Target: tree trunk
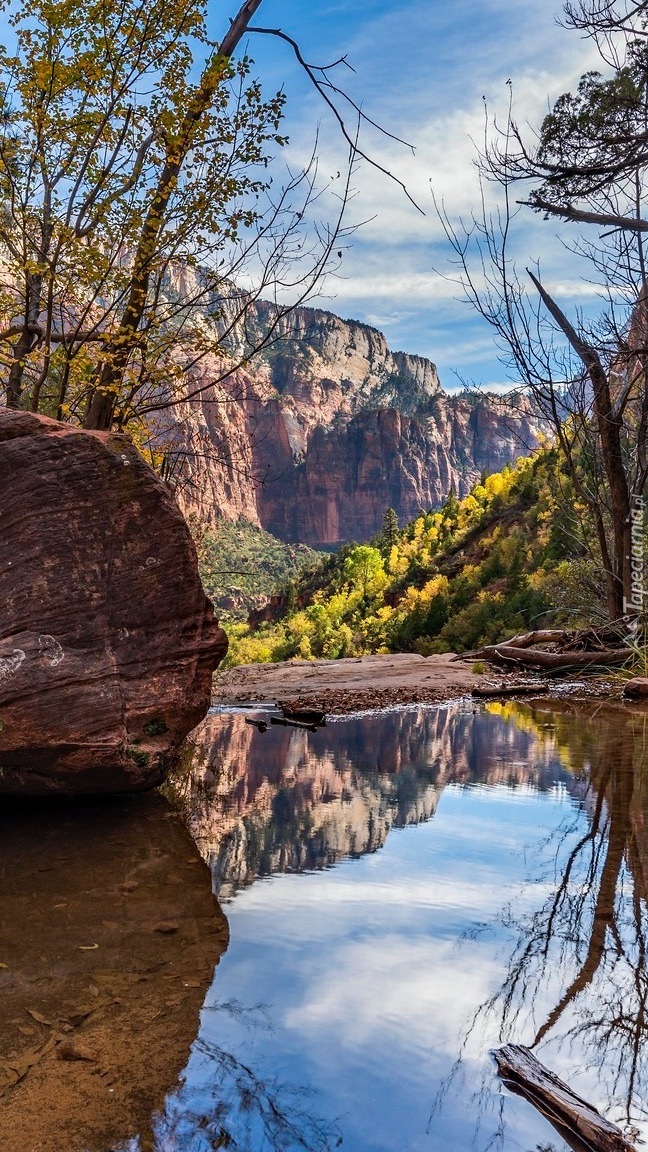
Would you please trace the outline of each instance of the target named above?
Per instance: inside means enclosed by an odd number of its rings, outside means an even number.
[[[621,420],[614,415],[608,378],[598,361],[591,365],[589,373],[594,393],[594,404],[605,471],[610,493],[614,548],[614,620],[624,615],[625,600],[630,601],[632,580],[630,522],[630,493],[624,468],[621,440]],[[611,587],[607,599],[611,599]]]
[[[220,46],[217,56],[209,62],[202,75],[193,99],[190,103],[177,136],[168,146],[166,159],[144,221],[134,260],[128,299],[116,332],[105,346],[105,358],[99,370],[97,384],[89,399],[84,425],[88,429],[109,430],[112,424],[120,387],[138,339],[138,331],[145,311],[152,268],[167,209],[198,126],[211,105],[223,78],[225,65],[237,47],[262,0],[245,0]]]
[[[630,493],[623,462],[622,439],[622,416],[614,412],[608,375],[601,362],[599,355],[575,329],[555,301],[532,272],[527,270],[544,304],[583,363],[592,386],[594,401],[594,411],[605,475],[610,495],[613,538],[612,566],[606,566],[607,610],[611,620],[619,619],[624,613],[624,599],[630,599],[632,582],[630,520]]]
[[[6,391],[6,404],[8,408],[19,409],[21,404],[25,357],[31,349],[32,336],[26,323],[19,338],[12,348],[12,360],[9,372]]]
[[[43,280],[42,275],[27,274],[25,282],[25,301],[24,324],[19,337],[12,349],[12,361],[8,377],[6,393],[6,407],[17,409],[21,407],[25,361],[34,344],[35,332],[40,314]]]

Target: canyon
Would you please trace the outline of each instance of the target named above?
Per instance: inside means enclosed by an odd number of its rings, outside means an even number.
[[[249,521],[285,541],[332,548],[347,540],[369,540],[380,528],[386,508],[393,507],[402,525],[420,511],[440,506],[452,490],[463,497],[483,472],[494,472],[536,447],[540,425],[527,399],[520,394],[505,397],[464,391],[453,395],[443,390],[434,364],[423,357],[390,351],[382,333],[365,324],[313,308],[300,307],[278,320],[271,304],[256,302],[250,309],[245,336],[248,345],[258,344],[262,333],[274,325],[274,338],[243,366],[228,372],[225,361],[209,352],[188,373],[190,398],[176,405],[171,420],[166,416],[155,432],[158,445],[163,442],[181,508],[209,526],[220,518]]]

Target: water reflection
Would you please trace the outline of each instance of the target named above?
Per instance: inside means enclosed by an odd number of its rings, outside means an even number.
[[[330,1152],[343,1143],[339,1124],[317,1115],[313,1089],[293,1082],[284,1082],[269,1069],[260,1076],[244,1059],[201,1034],[195,1046],[188,1081],[170,1101],[163,1115],[156,1117],[155,1126],[158,1150],[211,1152],[215,1149],[232,1147],[244,1152],[289,1152],[294,1148],[304,1152]],[[247,1033],[256,1026],[267,1027],[260,1009],[240,1012],[240,1006],[218,1005],[221,1015],[234,1009]]]
[[[637,710],[566,704],[423,708],[343,721],[313,735],[282,730],[260,734],[239,715],[209,717],[194,753],[192,771],[179,783],[187,819],[222,895],[239,897],[231,905],[234,946],[210,994],[197,1049],[165,1122],[184,1116],[183,1136],[168,1148],[189,1148],[219,1100],[222,1113],[199,1152],[239,1138],[243,1148],[334,1148],[340,1139],[355,1152],[454,1147],[558,1149],[577,1146],[569,1133],[558,1136],[522,1101],[500,1091],[487,1052],[499,1042],[518,1042],[536,1048],[541,1059],[617,1122],[639,1123],[647,1114],[646,1020],[647,718]],[[305,1081],[313,1086],[317,1106],[304,1112],[297,1130],[272,1138],[262,1129],[268,1078],[278,1065],[287,1075],[273,1087],[285,1101]],[[358,860],[331,873],[274,880],[272,887],[248,888],[258,876],[325,869],[346,857]],[[255,1034],[249,990],[269,1004],[273,1030],[266,1039]],[[261,1087],[244,1124],[240,1104],[247,1090],[232,1071],[241,1061]],[[229,1019],[221,1000],[239,997],[240,1017]],[[391,831],[410,827],[407,840],[392,840]]]
[[[502,1041],[532,1045],[543,1062],[616,1121],[641,1122],[648,1106],[647,1027],[648,715],[628,708],[565,704],[421,708],[343,720],[313,734],[277,728],[261,735],[239,712],[208,716],[171,788],[221,894],[230,900],[231,942],[204,1001],[200,1030],[187,1059],[199,1007],[227,937],[207,888],[208,875],[168,807],[156,796],[73,810],[0,818],[0,983],[5,990],[0,1073],[0,1152],[34,1152],[207,1152],[228,1147],[244,1152],[333,1152],[441,1152],[447,1149],[564,1150],[565,1144],[526,1102],[501,1092],[487,1052]],[[58,1060],[55,1050],[67,1039],[84,1042],[94,1060]]]
[[[560,783],[576,796],[584,790],[580,774],[566,770],[550,741],[539,741],[537,732],[469,706],[455,704],[440,708],[424,707],[356,717],[333,723],[316,733],[279,728],[260,733],[246,722],[246,714],[229,711],[210,715],[194,733],[187,760],[170,785],[170,792],[184,812],[189,829],[212,872],[215,891],[224,899],[261,876],[326,868],[345,857],[357,857],[382,847],[392,827],[401,828],[432,818],[442,791],[449,784],[511,785],[545,791]]]
[[[199,1010],[228,937],[227,925],[210,892],[209,876],[181,822],[161,797],[155,795],[121,800],[14,806],[4,803],[0,821],[0,1083],[0,1146],[3,1152],[105,1152],[138,1133],[142,1150],[155,1146],[150,1118],[176,1083],[196,1034]]]
[[[648,713],[617,706],[599,709],[594,719],[581,704],[548,709],[516,704],[505,713],[523,726],[537,731],[540,742],[551,724],[553,743],[563,748],[570,762],[587,766],[588,784],[584,800],[589,822],[565,853],[563,843],[556,844],[558,866],[548,897],[530,914],[508,921],[518,935],[501,988],[484,1009],[497,1017],[500,1039],[522,1035],[530,1048],[541,1047],[549,1064],[558,1054],[572,1053],[576,1068],[586,1052],[589,1071],[597,1070],[607,1110],[630,1126],[647,1117],[645,1095],[648,1084],[647,1018],[648,881]]]

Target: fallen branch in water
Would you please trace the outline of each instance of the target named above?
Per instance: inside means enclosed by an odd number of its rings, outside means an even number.
[[[492,1053],[497,1065],[499,1077],[507,1088],[523,1097],[545,1116],[572,1148],[580,1152],[586,1147],[594,1152],[636,1152],[635,1147],[618,1127],[606,1119],[591,1105],[578,1096],[552,1072],[540,1063],[530,1050],[520,1045],[510,1044]]]

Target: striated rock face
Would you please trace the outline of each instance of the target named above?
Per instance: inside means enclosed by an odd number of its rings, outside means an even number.
[[[0,792],[61,793],[135,791],[159,784],[176,747],[208,710],[212,674],[226,648],[197,575],[195,549],[183,519],[168,489],[161,484],[126,437],[104,433],[89,433],[23,412],[0,411]]]
[[[442,390],[434,364],[423,358],[390,351],[382,334],[371,327],[314,309],[300,308],[279,325],[279,339],[250,366],[221,381],[224,361],[206,357],[192,377],[200,395],[178,408],[171,438],[183,463],[182,502],[206,523],[220,516],[257,523],[286,541],[301,541],[316,546],[370,538],[379,529],[386,509],[393,506],[402,522],[445,500],[452,486],[464,496],[483,471],[495,471],[536,446],[539,426],[527,401],[518,399],[515,408],[498,397],[449,396]],[[253,318],[259,332],[273,320],[270,306],[258,302]]]

